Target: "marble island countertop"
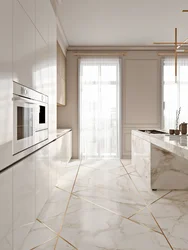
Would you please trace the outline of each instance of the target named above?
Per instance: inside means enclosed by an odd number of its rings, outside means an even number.
[[[151,134],[137,130],[132,130],[132,134],[145,140],[165,150],[175,154],[186,159],[188,159],[188,136],[186,135],[178,135],[160,134]]]

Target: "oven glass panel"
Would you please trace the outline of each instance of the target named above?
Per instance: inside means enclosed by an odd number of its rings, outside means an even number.
[[[39,109],[39,124],[45,124],[46,121],[45,116],[45,106],[41,106],[40,104]]]
[[[17,140],[23,139],[28,137],[33,136],[33,108],[19,107],[17,107]]]

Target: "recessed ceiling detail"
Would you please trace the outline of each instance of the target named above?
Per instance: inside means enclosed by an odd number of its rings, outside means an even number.
[[[68,42],[70,46],[145,46],[152,45],[154,41],[161,41],[163,42],[172,40],[172,30],[177,26],[179,33],[178,40],[183,41],[187,35],[187,15],[182,15],[182,10],[188,9],[188,0],[174,1],[170,1],[159,0],[157,1],[145,0],[81,0],[77,1],[73,0],[57,0],[57,10],[59,18],[65,32]]]

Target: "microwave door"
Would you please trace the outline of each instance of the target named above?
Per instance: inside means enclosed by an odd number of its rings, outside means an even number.
[[[35,125],[36,109],[36,103],[31,100],[21,97],[17,96],[13,98],[14,102],[14,115],[13,136],[14,134],[13,143],[13,154],[19,153],[20,152],[34,145],[35,143],[35,131],[36,123]]]

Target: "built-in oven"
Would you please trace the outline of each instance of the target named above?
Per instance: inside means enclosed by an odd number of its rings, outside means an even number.
[[[16,154],[43,141],[48,139],[48,96],[28,88],[15,82],[13,82],[13,123],[13,154]]]

